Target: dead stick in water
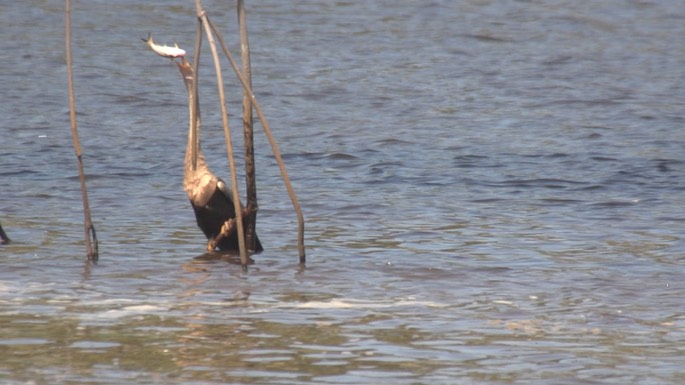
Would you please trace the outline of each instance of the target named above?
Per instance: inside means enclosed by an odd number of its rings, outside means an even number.
[[[220,33],[210,22],[209,24],[216,35],[219,42],[233,69],[240,81],[242,85],[247,92],[253,104],[254,109],[258,116],[262,126],[269,141],[274,155],[277,161],[285,185],[298,218],[298,248],[300,264],[304,264],[306,259],[305,255],[304,238],[304,218],[293,188],[291,184],[283,161],[280,152],[271,132],[271,130],[259,104],[250,86],[242,74],[229,50],[227,48]]]
[[[201,4],[201,0],[196,0],[196,7],[197,17],[201,19],[208,40],[214,63],[217,80],[217,84],[221,107],[222,119],[231,175],[231,181],[235,212],[235,217],[237,221],[238,239],[242,268],[247,269],[248,259],[245,242],[242,212],[239,202],[240,202],[238,187],[237,176],[229,127],[228,122],[228,113],[226,108],[225,97],[223,89],[224,87],[219,59],[208,17]]]
[[[71,126],[71,130],[74,147],[77,158],[84,211],[84,220],[85,236],[87,259],[96,262],[98,259],[98,243],[95,229],[92,223],[89,208],[82,154],[76,123],[75,98],[74,93],[71,46],[71,27],[70,23],[71,9],[70,0],[66,0],[65,30],[66,50],[67,71],[68,77],[69,102]]]
[[[3,229],[1,223],[0,225],[0,244],[7,244],[11,242],[10,238],[7,235]]]
[[[258,207],[256,183],[256,176],[254,152],[253,117],[251,100],[247,91],[243,88],[243,125],[244,147],[245,164],[246,174],[246,206],[248,210],[246,236],[246,243],[249,250],[255,250],[256,246],[256,220]],[[243,0],[237,0],[237,11],[240,34],[241,60],[243,75],[250,86],[252,86],[251,79],[251,65],[245,5]]]

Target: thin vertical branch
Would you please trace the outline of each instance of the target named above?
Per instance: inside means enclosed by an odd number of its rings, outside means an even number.
[[[246,206],[248,210],[247,218],[246,241],[249,250],[256,250],[256,220],[258,207],[256,183],[256,175],[254,153],[253,116],[253,109],[250,97],[246,89],[243,89],[243,122],[244,150],[246,174]],[[237,10],[240,35],[241,59],[243,74],[248,84],[252,87],[251,78],[251,66],[246,14],[245,6],[243,0],[237,0]]]
[[[85,175],[82,156],[82,152],[77,129],[73,77],[71,47],[71,7],[70,0],[66,0],[65,30],[66,50],[66,55],[68,79],[69,101],[72,139],[77,158],[81,189],[84,212],[84,220],[86,251],[88,260],[97,261],[98,257],[98,243],[95,229],[92,223],[91,219],[86,187]]]
[[[245,241],[242,214],[242,209],[240,206],[240,198],[238,188],[237,176],[229,125],[224,92],[224,86],[222,78],[221,67],[209,20],[201,4],[201,0],[196,0],[196,9],[197,15],[202,21],[207,37],[214,62],[221,108],[222,118],[231,175],[231,181],[235,212],[235,216],[237,224],[239,249],[240,251],[241,263],[244,269],[247,267],[248,259]]]
[[[269,141],[274,155],[277,161],[285,185],[292,203],[297,215],[298,221],[298,248],[300,264],[304,264],[306,259],[305,255],[304,238],[304,218],[288,175],[277,145],[274,139],[267,121],[257,100],[253,93],[251,88],[242,74],[229,50],[227,48],[219,31],[210,23],[211,28],[215,33],[219,42],[233,69],[245,90],[247,91],[253,104],[254,109],[258,116],[262,126]]]
[[[0,244],[6,244],[10,243],[11,240],[10,239],[4,231],[1,224],[0,225]]]

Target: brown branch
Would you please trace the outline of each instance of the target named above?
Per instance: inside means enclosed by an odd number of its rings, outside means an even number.
[[[224,223],[221,228],[219,232],[214,238],[215,239],[210,240],[207,247],[207,251],[210,252],[214,250],[221,241],[222,239],[230,237],[236,230],[236,218],[231,218]],[[249,208],[243,208],[242,213],[243,217],[247,218],[251,213]]]
[[[0,244],[7,244],[11,242],[10,238],[7,235],[3,229],[1,223],[0,225]]]
[[[252,102],[245,88],[243,91],[243,124],[244,150],[246,174],[246,206],[251,214],[247,217],[246,242],[249,250],[256,250],[256,219],[258,207],[256,183],[256,175],[254,153],[254,144]],[[241,51],[241,59],[243,74],[248,84],[251,86],[251,69],[249,43],[247,27],[246,12],[243,0],[237,0],[237,10],[240,33]]]
[[[219,234],[216,235],[214,239],[210,240],[207,246],[207,251],[211,252],[216,249],[217,246],[222,239],[227,238],[232,235],[232,234],[236,229],[236,222],[235,218],[231,218],[224,223],[221,228]]]
[[[89,208],[82,154],[77,128],[76,121],[75,99],[74,92],[71,47],[71,7],[70,0],[66,0],[65,23],[66,56],[67,66],[70,114],[72,139],[77,159],[84,212],[84,222],[87,259],[96,262],[99,256],[98,249],[98,243],[95,229],[92,223]]]
[[[227,48],[219,31],[209,21],[209,24],[216,35],[224,53],[227,57],[233,69],[240,81],[243,87],[249,95],[262,126],[269,141],[274,155],[277,161],[285,185],[292,203],[297,215],[298,221],[298,248],[300,264],[304,265],[305,261],[304,232],[304,218],[293,188],[284,165],[280,152],[271,132],[271,130],[259,104],[244,76],[243,76],[230,52]]]
[[[240,250],[241,262],[244,269],[247,267],[248,259],[245,242],[242,216],[235,163],[228,119],[228,113],[226,107],[224,91],[224,86],[222,78],[221,67],[209,20],[203,8],[200,0],[196,0],[196,8],[197,16],[202,22],[210,47],[214,63],[217,80],[217,84],[220,101],[222,115],[222,119],[231,175],[231,181],[235,212],[235,217],[237,221],[239,250]]]

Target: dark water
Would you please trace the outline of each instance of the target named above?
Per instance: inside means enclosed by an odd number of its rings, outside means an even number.
[[[0,220],[15,243],[0,247],[0,383],[19,384],[677,384],[685,383],[685,212],[685,2],[611,1],[597,2],[553,1],[503,1],[249,2],[254,88],[279,142],[307,221],[308,264],[306,270],[297,269],[296,220],[264,137],[258,134],[259,234],[266,249],[246,273],[226,260],[197,260],[205,245],[181,186],[187,118],[184,86],[174,65],[148,51],[140,39],[150,32],[162,43],[177,43],[191,51],[195,28],[192,2],[77,1],[72,17],[77,110],[93,216],[100,240],[101,262],[93,267],[85,264],[79,187],[69,128],[63,33],[63,2],[29,1],[0,5],[2,114],[0,125]],[[203,56],[204,148],[214,171],[227,178],[228,170],[210,62]],[[206,1],[210,17],[235,42],[234,4]],[[238,114],[239,87],[226,70],[231,113]]]

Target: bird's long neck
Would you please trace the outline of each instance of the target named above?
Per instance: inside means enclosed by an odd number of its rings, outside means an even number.
[[[200,119],[199,103],[194,89],[194,85],[196,80],[192,66],[184,57],[181,63],[177,64],[183,76],[188,96],[189,124],[188,139],[185,157],[185,173],[187,178],[198,170],[206,169],[205,160],[201,150],[200,140],[201,118]]]

